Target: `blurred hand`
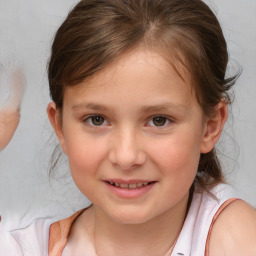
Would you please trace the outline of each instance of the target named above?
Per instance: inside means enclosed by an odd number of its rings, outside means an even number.
[[[23,74],[21,69],[16,66],[12,63],[4,66],[0,64],[0,150],[7,146],[13,136],[16,129],[19,123],[20,117],[20,106],[25,88],[25,78]]]

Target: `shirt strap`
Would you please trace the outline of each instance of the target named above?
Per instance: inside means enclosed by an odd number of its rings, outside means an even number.
[[[225,210],[227,206],[231,204],[233,202],[237,200],[241,200],[238,198],[233,198],[229,199],[223,203],[215,214],[212,220],[208,233],[206,243],[205,252],[205,256],[208,256],[209,252],[209,243],[212,230],[215,223],[220,214]]]
[[[67,218],[51,224],[49,232],[49,245],[48,250],[49,256],[61,256],[62,253],[66,245],[67,241],[70,231],[72,225],[77,218],[85,209],[82,209],[71,216]]]

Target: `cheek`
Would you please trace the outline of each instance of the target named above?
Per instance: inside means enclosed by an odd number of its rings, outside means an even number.
[[[194,179],[197,171],[200,155],[200,144],[198,140],[195,140],[195,136],[186,136],[184,133],[180,136],[170,137],[154,143],[154,147],[151,146],[151,151],[150,153],[156,164],[161,167],[162,172],[166,175],[174,176],[178,179],[182,179],[190,181]]]
[[[106,152],[106,148],[105,144],[96,139],[85,136],[69,136],[67,142],[67,153],[69,160],[70,169],[74,180],[81,178],[84,176],[92,175],[96,175],[96,171],[100,168],[100,166],[104,160]]]
[[[100,174],[101,167],[104,161],[104,156],[105,150],[103,145],[94,140],[88,138],[82,139],[73,138],[70,141],[68,148],[68,154],[70,170],[73,179],[75,183],[78,188],[90,201],[95,202],[95,192],[98,188],[97,187],[97,182],[95,182],[98,178]]]

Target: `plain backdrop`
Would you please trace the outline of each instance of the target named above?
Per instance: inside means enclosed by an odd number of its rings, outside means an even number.
[[[28,222],[32,217],[45,216],[68,215],[89,203],[75,187],[65,165],[65,158],[56,177],[49,179],[48,173],[50,157],[54,147],[54,136],[46,115],[46,106],[50,100],[46,75],[46,67],[50,51],[50,47],[55,31],[64,19],[70,9],[77,1],[73,0],[0,0],[0,62],[5,62],[9,60],[18,60],[22,63],[27,79],[27,86],[21,110],[21,119],[20,124],[11,142],[6,149],[0,152],[0,214],[4,217],[24,217]],[[243,72],[235,87],[235,97],[229,121],[226,125],[224,134],[218,146],[221,152],[221,157],[228,182],[238,189],[244,199],[256,207],[256,113],[256,88],[255,84],[256,62],[256,0],[207,0],[219,19],[228,43],[230,55],[230,72],[236,72],[238,63],[243,68]]]

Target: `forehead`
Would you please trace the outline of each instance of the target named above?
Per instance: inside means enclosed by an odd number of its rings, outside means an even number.
[[[64,95],[64,103],[71,97],[74,104],[78,104],[86,98],[90,98],[91,100],[98,99],[109,101],[109,103],[115,104],[114,100],[116,97],[116,103],[120,103],[119,99],[123,99],[124,103],[126,99],[139,98],[143,101],[150,99],[152,100],[164,100],[178,103],[184,101],[190,102],[194,97],[192,93],[191,81],[189,73],[180,65],[178,70],[161,55],[153,51],[143,49],[137,49],[122,56],[103,69],[76,86],[66,88]]]

